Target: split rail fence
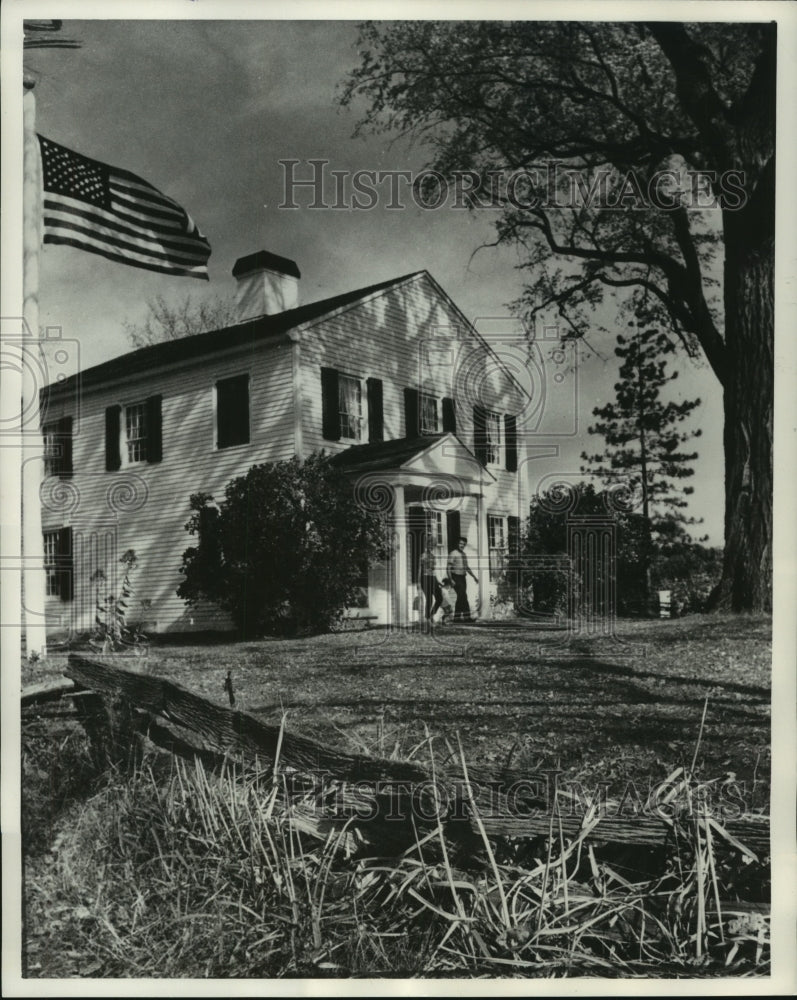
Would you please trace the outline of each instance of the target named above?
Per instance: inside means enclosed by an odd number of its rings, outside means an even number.
[[[485,835],[496,838],[581,837],[586,841],[654,847],[679,834],[679,815],[616,815],[601,811],[578,810],[558,796],[540,796],[539,787],[523,772],[507,770],[500,774],[455,762],[428,770],[415,762],[346,752],[326,746],[250,715],[211,701],[168,679],[119,668],[71,653],[63,682],[33,686],[22,693],[23,708],[59,701],[59,714],[67,698],[87,733],[97,763],[134,761],[148,743],[214,770],[232,766],[280,780],[295,807],[295,814],[309,832],[324,836],[337,826],[357,831],[361,839],[389,850],[422,830],[443,824],[448,835],[474,844]],[[769,856],[769,823],[766,817],[745,817],[718,823],[699,813],[687,821],[710,826],[714,839],[724,838],[729,846],[759,861]]]

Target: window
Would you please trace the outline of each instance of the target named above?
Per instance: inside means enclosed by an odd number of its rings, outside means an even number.
[[[45,531],[44,536],[44,562],[46,577],[46,597],[60,597],[60,581],[58,569],[58,563],[60,531]]]
[[[338,374],[338,406],[340,433],[340,438],[357,441],[362,440],[362,389],[360,380],[354,376]]]
[[[410,437],[439,434],[442,422],[442,432],[456,433],[456,412],[453,398],[443,397],[441,407],[439,398],[429,393],[421,392],[417,389],[409,387],[404,389],[405,415],[405,436]]]
[[[444,575],[446,552],[445,540],[443,522],[443,512],[439,511],[428,511],[428,531],[434,541],[437,565],[438,569],[443,571],[438,575]]]
[[[66,527],[43,532],[43,545],[45,580],[45,592],[47,597],[60,597],[64,602],[72,599],[72,528]]]
[[[493,582],[502,577],[504,570],[507,551],[507,541],[506,518],[502,516],[488,515],[489,576]]]
[[[489,411],[485,413],[485,428],[486,432],[485,443],[485,454],[486,464],[491,465],[501,465],[501,426],[502,422],[499,414]]]
[[[437,434],[438,430],[438,407],[436,398],[422,392],[419,397],[420,407],[420,431],[421,435]]]
[[[379,378],[369,377],[365,380],[366,390],[364,401],[361,377],[340,372],[336,369],[321,367],[321,380],[322,433],[325,440],[335,441],[362,442],[367,438],[370,443],[381,442],[384,438],[383,401],[383,383]],[[363,412],[367,405],[367,418]]]
[[[218,449],[249,443],[250,438],[249,393],[249,378],[248,373],[219,380],[216,384],[216,445]]]
[[[138,403],[125,408],[126,443],[128,464],[147,461],[147,437],[145,403]]]
[[[502,430],[503,422],[500,414],[492,411],[487,410],[477,403],[473,408],[474,450],[477,459],[484,465],[500,466],[503,455],[503,441]]]
[[[53,476],[68,477],[72,476],[72,416],[46,423],[42,429],[43,441],[44,473],[45,477]]]
[[[58,438],[58,422],[45,424],[43,428],[44,452],[44,471],[45,477],[54,476],[60,474],[61,460],[61,447]]]
[[[432,536],[439,554],[443,552],[444,546],[443,523],[442,511],[428,511],[429,523],[429,532]]]
[[[123,406],[117,405],[107,407],[105,413],[105,466],[107,471],[118,471],[123,464],[156,463],[162,460],[162,420],[161,411],[162,397],[158,395]],[[71,454],[69,460],[71,466]]]

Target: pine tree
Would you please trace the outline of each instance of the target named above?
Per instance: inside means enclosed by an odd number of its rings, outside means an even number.
[[[590,434],[599,434],[605,439],[606,451],[600,454],[581,454],[587,464],[581,471],[597,477],[606,485],[618,484],[618,477],[623,477],[640,500],[639,506],[646,542],[643,556],[646,590],[649,586],[651,564],[657,555],[663,555],[675,546],[691,542],[685,527],[699,522],[684,513],[693,487],[682,482],[695,474],[692,464],[699,455],[682,448],[687,442],[701,435],[701,429],[684,430],[681,425],[701,403],[700,398],[678,402],[661,398],[663,390],[677,378],[678,371],[668,372],[668,357],[676,348],[665,334],[654,328],[636,330],[630,338],[618,335],[615,353],[621,360],[615,400],[592,411],[598,422],[588,428]]]
[[[594,336],[594,307],[602,302],[606,308],[633,289],[653,296],[666,309],[667,328],[691,350],[698,344],[723,393],[725,475],[725,537],[723,573],[712,607],[736,611],[771,609],[773,440],[775,183],[777,23],[748,23],[443,20],[365,21],[357,45],[361,64],[350,73],[340,97],[344,105],[366,109],[356,130],[412,136],[429,151],[427,162],[473,210],[489,209],[496,221],[497,245],[517,247],[526,280],[517,308],[527,321],[556,306],[573,337]],[[676,168],[685,170],[683,186],[670,205],[631,194],[655,190]],[[710,184],[717,201],[702,211],[693,186],[699,174]],[[731,198],[721,193],[732,176],[735,180]]]

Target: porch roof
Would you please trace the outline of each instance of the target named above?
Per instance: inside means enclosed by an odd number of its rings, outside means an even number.
[[[347,472],[365,473],[379,471],[383,472],[404,470],[418,474],[453,475],[466,478],[469,482],[480,478],[492,481],[496,478],[479,463],[475,456],[454,434],[449,433],[403,438],[382,442],[352,446],[331,459],[332,464]]]

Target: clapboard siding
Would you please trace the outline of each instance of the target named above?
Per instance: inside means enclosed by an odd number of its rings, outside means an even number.
[[[321,367],[329,367],[364,380],[371,376],[383,380],[384,439],[389,440],[405,436],[404,388],[414,388],[439,398],[452,397],[456,400],[457,434],[466,446],[473,450],[473,402],[502,413],[520,409],[516,386],[498,362],[426,274],[420,274],[304,331],[301,338],[302,433],[306,451],[322,449],[335,453],[350,446],[350,441],[332,442],[322,436]]]
[[[46,611],[53,624],[68,614],[76,615],[75,627],[86,627],[93,617],[95,586],[88,582],[99,561],[107,575],[121,568],[116,561],[127,548],[135,550],[139,562],[132,578],[137,594],[131,617],[157,621],[158,629],[210,627],[222,621],[212,609],[188,611],[176,595],[182,552],[193,542],[183,527],[190,516],[189,495],[202,491],[221,499],[227,483],[255,463],[288,459],[294,454],[295,424],[291,343],[285,342],[230,357],[207,358],[174,371],[163,371],[122,385],[85,392],[81,400],[81,414],[73,445],[74,475],[70,481],[44,483],[43,530],[71,524],[76,542],[76,588],[72,604],[49,597]],[[105,410],[109,405],[134,403],[153,395],[162,395],[162,461],[156,464],[134,463],[113,472],[105,472]],[[218,379],[248,372],[250,383],[250,443],[217,450],[215,446],[214,386]],[[48,406],[48,421],[69,411],[68,403]],[[113,556],[95,554],[112,537]]]
[[[328,367],[362,378],[380,378],[383,382],[384,440],[405,437],[404,388],[415,388],[435,396],[440,402],[444,396],[455,399],[457,435],[469,449],[474,450],[473,402],[500,413],[521,413],[526,402],[513,381],[494,356],[424,273],[335,317],[319,323],[303,332],[301,341],[302,433],[306,451],[322,448],[332,454],[346,449],[353,442],[324,440],[322,433],[321,367]],[[484,512],[525,517],[527,512],[523,435],[518,436],[518,458],[521,474],[490,465],[496,482],[485,487]],[[368,441],[367,425],[363,437]],[[362,408],[367,421],[367,407]]]
[[[420,273],[294,332],[279,340],[199,358],[83,392],[75,428],[72,479],[44,483],[43,528],[72,527],[75,544],[75,595],[71,603],[49,598],[47,609],[49,623],[86,627],[93,619],[96,585],[88,581],[98,567],[109,576],[104,593],[117,592],[121,553],[133,548],[139,560],[132,581],[137,593],[129,617],[157,623],[158,630],[187,630],[229,625],[227,619],[211,606],[188,609],[176,595],[183,551],[194,541],[183,529],[190,515],[190,494],[208,492],[221,501],[226,484],[256,463],[280,460],[317,451],[338,452],[352,443],[326,441],[322,434],[321,368],[328,367],[362,378],[382,381],[384,440],[405,437],[405,389],[412,388],[436,396],[442,421],[442,398],[455,399],[457,435],[469,449],[474,450],[473,403],[503,414],[522,410],[517,385],[428,274]],[[162,461],[156,464],[136,463],[113,472],[105,472],[105,410],[112,405],[128,405],[155,395],[162,396]],[[220,379],[248,373],[250,381],[250,443],[215,449],[214,384]],[[482,511],[525,517],[525,501],[518,491],[523,475],[491,467],[496,483],[486,487]],[[47,410],[47,421],[78,412],[58,399],[57,392]],[[475,501],[467,500],[464,508],[477,534]],[[519,468],[523,468],[522,441],[518,441]]]

